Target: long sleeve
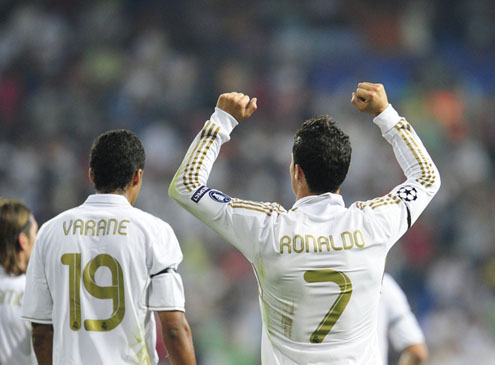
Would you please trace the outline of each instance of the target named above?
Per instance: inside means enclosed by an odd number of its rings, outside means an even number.
[[[380,127],[383,137],[392,145],[395,156],[406,177],[405,181],[392,189],[387,195],[364,202],[356,202],[353,206],[364,211],[374,229],[382,230],[383,234],[388,238],[389,247],[399,239],[411,226],[418,218],[440,188],[440,178],[438,170],[415,131],[409,123],[397,113],[390,104],[387,109],[374,119],[374,123]]]
[[[269,222],[278,212],[285,211],[278,203],[265,203],[249,201],[233,198],[222,192],[207,186],[207,181],[213,165],[219,153],[222,144],[230,140],[230,134],[238,122],[229,114],[217,108],[213,114],[193,141],[187,152],[185,157],[173,179],[169,188],[169,195],[189,212],[233,244],[252,262],[256,250],[255,243],[263,240],[257,239],[246,239],[252,236],[252,232],[259,232],[261,238],[268,233]]]

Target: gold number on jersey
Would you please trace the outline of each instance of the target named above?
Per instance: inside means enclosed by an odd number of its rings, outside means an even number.
[[[331,330],[344,311],[350,299],[352,292],[352,284],[348,276],[342,272],[329,269],[323,270],[309,270],[304,273],[304,278],[307,283],[332,282],[338,285],[340,289],[339,295],[314,332],[310,335],[310,343],[321,343]]]
[[[77,253],[78,254],[66,254],[62,255],[61,260],[62,264],[69,266],[69,286],[70,308],[70,328],[75,331],[79,330],[81,326],[80,292],[81,264],[81,254]]]
[[[84,321],[84,328],[89,331],[109,331],[119,325],[124,318],[125,310],[125,298],[124,291],[123,274],[121,266],[116,259],[107,254],[100,254],[88,262],[84,269],[82,280],[85,288],[90,295],[99,299],[112,299],[113,305],[113,311],[110,318],[101,320],[97,319],[89,319]],[[71,254],[64,254],[61,259],[62,264],[69,266],[70,322],[70,328],[75,331],[81,329],[80,279],[81,280],[81,253],[73,253]],[[112,285],[103,287],[97,284],[95,278],[95,273],[101,267],[105,267],[110,270],[112,277]]]

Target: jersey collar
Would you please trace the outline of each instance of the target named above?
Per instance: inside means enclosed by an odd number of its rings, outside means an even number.
[[[127,199],[123,195],[115,194],[91,194],[86,200],[84,204],[90,204],[99,205],[103,204],[108,205],[113,205],[130,207],[132,206]]]
[[[297,208],[305,205],[318,203],[323,202],[326,204],[345,206],[343,199],[341,195],[328,192],[323,194],[317,195],[312,195],[304,197],[296,201],[292,208]]]

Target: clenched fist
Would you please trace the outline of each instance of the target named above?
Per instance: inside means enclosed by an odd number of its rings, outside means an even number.
[[[243,120],[251,116],[251,115],[257,108],[257,98],[251,98],[247,95],[240,93],[234,92],[229,93],[225,93],[220,95],[217,103],[217,107],[228,113],[234,117],[238,121]]]
[[[351,101],[359,111],[371,114],[377,116],[387,108],[389,104],[385,90],[382,84],[375,84],[367,82],[358,83],[358,87],[355,92],[352,93],[352,97]]]

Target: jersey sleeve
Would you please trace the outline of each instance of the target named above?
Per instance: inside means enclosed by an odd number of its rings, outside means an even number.
[[[440,176],[438,170],[418,136],[410,124],[403,118],[389,105],[387,109],[374,119],[374,123],[380,127],[383,138],[392,145],[395,156],[406,177],[405,181],[395,187],[386,195],[364,202],[355,202],[352,207],[363,211],[369,228],[373,232],[375,237],[383,237],[389,248],[412,226],[440,188]]]
[[[189,148],[183,161],[170,185],[169,194],[175,201],[196,217],[238,248],[248,260],[252,262],[257,251],[256,242],[263,240],[263,236],[268,235],[271,220],[284,210],[278,203],[263,203],[232,198],[220,191],[207,186],[207,181],[213,165],[219,153],[222,144],[230,140],[230,134],[237,124],[236,120],[229,114],[220,109],[216,108],[214,113],[206,123]],[[252,232],[260,232],[258,239],[252,237]]]
[[[185,303],[184,289],[181,277],[177,269],[183,257],[179,244],[175,234],[170,226],[162,221],[163,228],[151,245],[149,254],[150,268],[150,283],[147,294],[147,305],[150,310],[157,311],[171,311],[173,310],[184,311]]]
[[[38,233],[28,265],[26,277],[26,284],[23,302],[22,313],[22,318],[35,323],[48,324],[52,324],[52,312],[53,302],[51,293],[49,289],[47,279],[45,273],[45,262],[43,258],[43,253],[44,227],[42,227]]]
[[[404,293],[396,282],[387,274],[384,277],[382,290],[383,300],[387,308],[388,316],[387,330],[389,339],[395,351],[400,352],[409,346],[416,344],[424,343],[424,336],[416,318],[412,312],[406,297]]]

